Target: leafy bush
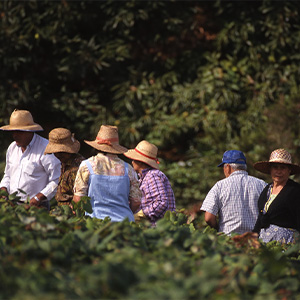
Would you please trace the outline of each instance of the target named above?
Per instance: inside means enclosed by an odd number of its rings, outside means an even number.
[[[291,245],[282,245],[277,243],[261,244],[258,249],[246,243],[238,243],[233,239],[201,225],[201,220],[197,219],[188,224],[186,215],[181,212],[167,212],[164,218],[158,221],[156,229],[146,222],[141,224],[131,223],[127,220],[117,223],[111,223],[109,219],[101,220],[83,216],[65,215],[63,211],[52,210],[50,214],[45,210],[15,204],[11,201],[0,201],[0,297],[4,299],[176,299],[259,299],[265,296],[269,299],[294,298],[300,293],[300,249],[299,244]]]

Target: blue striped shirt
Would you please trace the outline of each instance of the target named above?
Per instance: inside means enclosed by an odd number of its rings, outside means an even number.
[[[223,232],[226,234],[236,233],[241,234],[253,230],[258,214],[258,199],[266,184],[263,180],[248,175],[247,171],[238,170],[233,172],[230,176],[217,182],[208,193],[201,207],[201,210],[206,211],[214,215],[219,217],[219,232]]]

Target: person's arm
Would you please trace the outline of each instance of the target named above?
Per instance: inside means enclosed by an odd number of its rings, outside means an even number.
[[[216,229],[217,230],[218,230],[218,226],[217,217],[211,213],[209,212],[205,212],[205,222],[211,227]]]
[[[267,185],[263,190],[260,195],[257,202],[258,213],[257,217],[256,222],[252,231],[259,234],[262,227],[262,224],[261,224],[263,216],[262,213],[263,208],[267,200],[268,196],[268,190],[270,185]]]
[[[40,206],[42,201],[45,200],[47,200],[46,196],[41,193],[38,193],[38,194],[31,198],[29,204],[31,206]]]
[[[133,213],[137,212],[137,211],[140,207],[141,203],[141,199],[142,193],[139,187],[139,182],[136,174],[133,168],[129,165],[128,166],[128,174],[130,181],[129,203],[131,209]]]
[[[4,175],[0,183],[1,190],[6,190],[4,191],[8,192],[10,184],[10,162],[9,164],[10,159],[9,159],[11,154],[11,150],[12,144],[11,144],[8,149],[6,155],[6,162],[5,166]]]
[[[81,197],[89,195],[88,194],[88,186],[89,174],[90,174],[86,164],[85,165],[84,160],[80,165],[75,178],[73,192],[74,192],[73,201],[77,203],[78,202],[81,200]]]
[[[75,167],[68,170],[61,174],[60,180],[55,197],[56,201],[59,202],[71,202],[73,198],[74,194],[73,192],[74,184],[78,168],[75,168]]]
[[[61,173],[61,162],[52,154],[42,155],[41,161],[42,165],[43,165],[44,169],[48,176],[48,181],[47,185],[39,192],[43,195],[49,200],[53,197],[54,197],[55,193],[56,193],[60,175]]]

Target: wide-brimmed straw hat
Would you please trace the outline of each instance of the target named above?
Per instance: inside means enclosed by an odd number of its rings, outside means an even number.
[[[0,130],[11,131],[31,131],[29,132],[43,131],[43,128],[38,124],[33,121],[33,118],[30,112],[26,110],[19,110],[15,109],[12,113],[10,119],[9,125],[7,125],[0,127]]]
[[[74,134],[72,134],[70,130],[63,128],[56,128],[49,132],[49,142],[47,146],[46,147],[44,154],[48,154],[61,152],[74,153],[78,153],[78,152],[80,148],[80,142],[74,138]]]
[[[127,152],[123,154],[130,159],[140,161],[156,169],[159,169],[159,163],[157,157],[158,148],[153,144],[145,140],[143,140],[137,145],[135,149],[131,149],[127,151]]]
[[[270,169],[272,164],[277,163],[288,165],[291,169],[291,171],[290,175],[296,174],[300,173],[300,166],[292,163],[292,159],[291,155],[287,150],[283,149],[277,149],[272,152],[270,156],[269,161],[261,161],[254,164],[254,168],[259,171],[266,174],[270,174]]]
[[[119,144],[118,128],[115,126],[106,125],[102,125],[99,131],[95,140],[93,141],[83,141],[86,143],[97,150],[109,153],[117,154],[121,154],[125,153],[128,149],[120,145]]]

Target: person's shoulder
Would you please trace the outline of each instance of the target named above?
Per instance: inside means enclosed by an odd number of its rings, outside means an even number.
[[[158,169],[150,168],[149,170],[148,168],[147,175],[150,176],[157,176],[165,178],[166,176],[162,171]]]
[[[259,183],[264,185],[268,185],[267,184],[264,180],[254,176],[248,175],[249,179],[255,181],[253,182]]]
[[[39,145],[39,148],[41,145],[45,147],[48,145],[49,141],[49,140],[43,137],[38,134],[35,133],[34,138],[35,138],[34,143]]]
[[[135,172],[134,168],[132,167],[133,166],[128,163],[124,161],[124,163],[126,163],[129,171],[131,171]]]
[[[15,141],[14,141],[12,142],[11,142],[7,149],[8,151],[12,151],[13,149],[17,148],[17,145]]]
[[[85,156],[84,158],[80,153],[75,153],[73,161],[75,164],[76,165],[80,165],[81,162],[85,160]]]
[[[296,189],[300,189],[300,184],[299,183],[294,181],[295,180],[289,179],[286,184],[287,186],[292,187]]]

